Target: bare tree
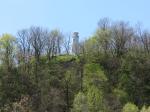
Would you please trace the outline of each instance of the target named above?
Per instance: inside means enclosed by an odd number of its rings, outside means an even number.
[[[71,42],[71,34],[69,34],[65,36],[64,39],[63,43],[65,50],[66,54],[69,54],[70,53],[71,45],[70,46]]]
[[[110,26],[110,19],[108,18],[103,18],[99,20],[98,24],[98,28],[102,29],[103,30],[107,30]]]
[[[150,33],[148,32],[144,32],[142,37],[141,38],[144,48],[144,51],[148,54],[150,54]]]
[[[46,45],[45,43],[46,47],[45,45],[46,50],[45,48],[47,55],[48,59],[50,60],[52,56],[53,57],[57,55],[61,54],[61,50],[63,39],[63,35],[60,31],[56,29],[57,30],[52,30],[48,35],[46,41]]]
[[[141,42],[144,49],[144,51],[147,55],[148,54],[150,53],[150,33],[147,31],[143,31],[141,30],[141,26],[138,26],[137,31],[138,36]]]
[[[30,40],[31,44],[31,45],[33,49],[35,61],[35,77],[37,85],[38,83],[39,78],[37,74],[38,72],[38,67],[40,63],[40,57],[44,50],[47,33],[47,30],[43,29],[39,27],[31,27],[29,31],[30,33],[31,42]]]
[[[133,28],[129,26],[128,27],[128,23],[120,22],[115,24],[114,24],[112,28],[112,37],[113,37],[112,41],[112,45],[117,56],[119,57],[121,56],[127,51],[128,47],[128,43],[134,34]]]
[[[35,105],[37,109],[40,109],[40,105],[42,100],[41,99],[41,93],[40,84],[39,82],[41,78],[42,78],[40,72],[41,74],[40,69],[40,59],[43,52],[44,55],[44,51],[45,43],[47,36],[47,32],[48,34],[47,30],[40,27],[32,27],[29,29],[29,33],[30,43],[33,50],[34,60],[35,61],[34,64],[34,69],[35,81],[36,85],[40,88],[39,89],[36,93],[35,96],[35,100],[39,101]]]
[[[24,72],[27,71],[29,75],[30,63],[29,65],[32,55],[31,42],[30,33],[29,35],[29,30],[25,29],[23,30],[22,30],[18,32],[18,37],[17,35],[18,39],[17,37],[18,49],[19,49],[18,54],[18,60],[20,65],[21,63],[24,64],[20,66],[24,66],[22,67]]]

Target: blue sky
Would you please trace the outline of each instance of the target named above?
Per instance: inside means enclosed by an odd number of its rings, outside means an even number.
[[[128,21],[133,24],[135,24],[138,22],[142,22],[145,27],[149,29],[150,29],[150,0],[0,0],[0,35],[4,33],[10,33],[14,35],[16,34],[18,30],[20,30],[24,28],[28,28],[32,25],[45,27],[49,29],[50,30],[55,28],[59,28],[61,31],[66,32],[71,32],[78,31],[80,34],[80,36],[83,40],[85,37],[89,37],[92,33],[93,34],[97,26],[98,21],[100,18],[107,17],[113,20],[121,20]]]

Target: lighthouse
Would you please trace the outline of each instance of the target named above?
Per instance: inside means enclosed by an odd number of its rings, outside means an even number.
[[[78,32],[74,32],[72,37],[73,39],[72,49],[72,53],[75,55],[79,54],[79,33]]]

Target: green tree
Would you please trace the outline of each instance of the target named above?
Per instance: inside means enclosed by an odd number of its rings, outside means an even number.
[[[139,106],[141,106],[145,104],[149,104],[149,100],[148,100],[150,96],[149,97],[150,88],[149,90],[150,84],[150,78],[148,74],[149,74],[150,66],[150,61],[148,57],[141,55],[137,56],[128,56],[125,58],[124,58],[121,69],[120,70],[119,80],[119,86],[128,93],[129,97],[130,100],[134,102]]]
[[[98,47],[97,51],[98,51],[105,54],[106,55],[108,55],[110,53],[112,40],[111,37],[111,30],[109,29],[97,29],[96,33],[95,36],[96,34],[96,39],[99,47]]]
[[[134,104],[132,103],[127,103],[123,108],[122,112],[138,112],[139,111],[138,107]]]
[[[90,63],[89,64],[85,64],[84,69],[84,84],[85,90],[89,88],[89,87],[93,85],[100,89],[104,89],[107,84],[107,78],[104,73],[104,72],[99,65],[100,64]]]
[[[88,103],[89,111],[92,112],[98,112],[106,110],[105,109],[103,99],[103,95],[102,91],[101,91],[97,88],[94,86],[92,86],[88,89],[87,94]]]
[[[15,50],[16,46],[15,41],[16,43],[16,38],[9,34],[3,34],[1,38],[0,36],[0,52],[1,56],[0,57],[3,64],[3,66],[4,66],[8,69],[6,70],[10,70],[12,68],[13,64],[13,59],[15,55]]]
[[[85,93],[79,92],[75,97],[74,99],[72,112],[88,112],[88,108],[87,97],[83,94]]]
[[[150,112],[150,105],[149,107],[143,106],[140,112]]]

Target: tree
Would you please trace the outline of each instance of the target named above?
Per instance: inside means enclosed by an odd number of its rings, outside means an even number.
[[[94,60],[92,59],[96,56],[94,55],[100,52],[99,49],[99,45],[97,41],[96,37],[92,37],[87,40],[85,40],[85,42],[83,44],[84,49],[85,53],[85,57],[87,61],[90,60]]]
[[[90,64],[85,64],[84,69],[84,78],[83,76],[84,80],[83,78],[84,82],[84,89],[87,89],[91,87],[92,86],[94,86],[102,90],[105,88],[107,82],[107,78],[104,73],[104,71],[102,71],[99,65],[94,63],[88,63]]]
[[[142,31],[140,27],[140,25],[137,29],[138,31],[137,32],[138,34],[137,39],[138,37],[140,41],[141,41],[143,49],[144,49],[145,54],[149,54],[150,52],[150,33],[147,31]]]
[[[84,93],[80,92],[75,96],[73,104],[73,108],[71,112],[88,112],[88,105],[86,95],[85,97]]]
[[[3,34],[1,38],[0,39],[0,46],[1,60],[3,64],[4,66],[5,64],[5,68],[6,67],[8,71],[10,71],[11,67],[12,69],[14,57],[15,55],[15,44],[16,40],[15,37],[11,36],[13,35],[7,34]]]
[[[38,68],[40,64],[40,57],[43,52],[45,45],[45,43],[47,35],[47,30],[45,30],[39,27],[31,27],[29,33],[30,31],[30,35],[31,41],[30,40],[31,44],[31,45],[34,51],[35,65],[35,73],[34,71],[35,75],[35,78],[37,85],[40,78],[38,75],[38,72],[39,68]]]
[[[137,106],[132,103],[127,103],[123,108],[122,112],[138,112],[139,110]]]
[[[114,24],[112,28],[112,39],[113,37],[112,45],[116,54],[117,57],[119,57],[123,55],[127,52],[128,46],[128,41],[129,43],[131,39],[134,34],[133,28],[128,25],[128,23],[121,22],[117,22],[119,23]]]
[[[21,69],[23,72],[27,72],[29,75],[29,71],[31,66],[30,67],[30,63],[32,56],[32,51],[33,51],[31,47],[31,40],[30,33],[28,29],[25,29],[18,32],[17,44],[18,46],[18,53],[17,55],[18,59],[18,63],[20,67],[21,65]]]
[[[135,102],[137,105],[141,106],[146,103],[147,105],[149,102],[149,84],[150,80],[149,75],[147,75],[150,68],[150,62],[149,58],[142,54],[138,56],[130,56],[130,55],[125,58],[124,59],[120,70],[121,74],[120,73],[119,78],[120,76],[119,81],[120,79],[119,84],[121,88],[122,88],[129,94],[131,101]]]
[[[110,28],[110,19],[105,17],[105,18],[100,19],[98,23],[98,28],[104,30],[106,30]]]
[[[42,79],[41,71],[40,66],[41,55],[42,55],[44,50],[46,38],[47,38],[47,30],[43,29],[39,27],[31,27],[29,30],[31,42],[31,46],[33,50],[34,56],[34,72],[33,72],[35,77],[34,77],[37,88],[38,86],[38,91],[37,89],[35,96],[36,102],[35,107],[36,107],[38,111],[40,111],[41,97],[42,97],[41,94],[41,90],[40,79]]]
[[[150,107],[143,106],[140,112],[150,112]]]
[[[45,49],[47,54],[48,60],[52,59],[50,58],[58,55],[61,53],[61,48],[64,35],[63,37],[63,35],[59,30],[55,29],[56,30],[52,30],[48,35],[46,41],[46,45],[45,43],[46,47],[45,45],[46,49]]]
[[[70,100],[71,96],[71,86],[75,79],[73,77],[73,73],[70,72],[72,71],[67,70],[69,71],[66,71],[64,79],[64,84],[65,82],[64,86],[65,84],[65,91],[66,99],[65,97],[66,101],[66,112],[70,112],[71,102],[71,98]]]
[[[103,95],[102,91],[101,91],[96,87],[95,86],[91,86],[88,90],[87,92],[88,106],[90,112],[94,112],[105,111],[105,106],[103,100]]]
[[[68,54],[69,55],[71,47],[70,43],[71,45],[71,35],[69,34],[65,36],[63,42],[63,43],[65,50],[66,54]]]
[[[111,40],[112,42],[111,37],[111,30],[104,28],[106,29],[101,30],[103,29],[98,29],[96,32],[96,39],[98,43],[99,47],[98,51],[99,50],[101,50],[102,53],[103,51],[105,55],[109,55],[108,54],[111,49]]]

